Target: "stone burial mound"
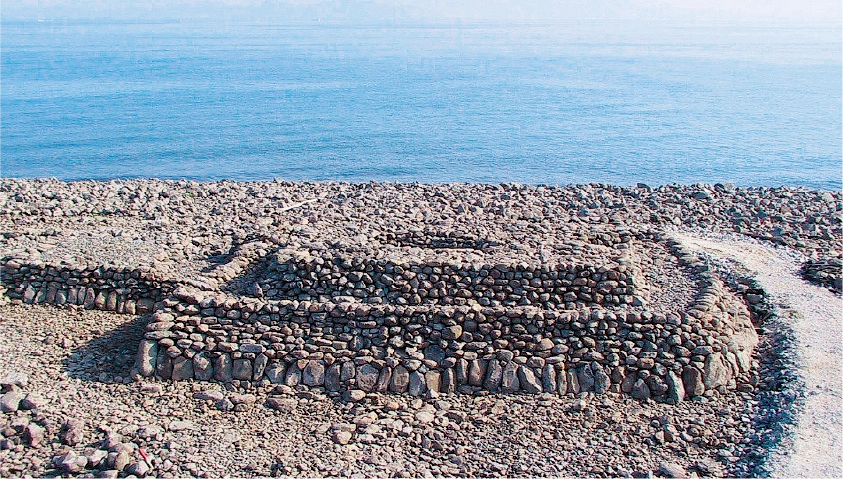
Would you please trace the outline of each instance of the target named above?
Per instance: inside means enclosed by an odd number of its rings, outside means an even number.
[[[356,390],[417,395],[492,392],[519,393],[621,393],[671,404],[715,391],[722,392],[751,382],[752,354],[758,339],[746,305],[694,256],[652,231],[632,231],[619,226],[578,225],[538,250],[520,246],[518,238],[436,230],[412,230],[329,237],[301,244],[279,235],[253,237],[236,244],[205,267],[166,272],[151,269],[89,264],[27,262],[23,258],[6,257],[2,263],[3,283],[9,297],[28,303],[68,304],[150,317],[138,351],[136,371],[141,376],[171,380],[215,381],[246,389],[262,384],[325,389],[330,395]]]

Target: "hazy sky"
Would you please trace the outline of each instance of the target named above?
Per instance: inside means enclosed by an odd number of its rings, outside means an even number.
[[[354,1],[270,0],[190,0],[178,1],[156,0],[6,0],[0,7],[0,15],[5,19],[35,18],[50,19],[91,19],[108,18],[125,20],[202,19],[250,20],[274,23],[320,20],[327,23],[377,23],[390,22],[403,23],[544,22],[591,19],[621,19],[676,24],[731,23],[806,25],[818,24],[840,26],[843,13],[840,0],[592,0],[570,1],[499,0],[470,0],[450,1],[434,0]]]

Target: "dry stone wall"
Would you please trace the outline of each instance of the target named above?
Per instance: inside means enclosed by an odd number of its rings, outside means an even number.
[[[0,272],[6,296],[13,299],[19,299],[26,303],[73,304],[83,306],[89,309],[97,309],[130,314],[142,314],[152,312],[156,304],[169,296],[177,284],[157,277],[146,270],[102,266],[74,267],[63,265],[48,265],[37,263],[28,263],[11,258],[4,261]]]
[[[287,299],[310,300],[346,298],[373,303],[407,304],[460,305],[475,301],[482,306],[521,306],[532,305],[547,308],[565,307],[571,308],[577,305],[620,305],[637,303],[634,275],[628,265],[611,262],[599,267],[587,265],[531,265],[524,263],[511,265],[497,264],[452,264],[442,263],[426,264],[363,259],[358,257],[318,256],[296,257],[285,251],[272,255],[263,279],[258,283],[264,296],[270,299]]]
[[[746,307],[717,280],[711,278],[693,308],[679,315],[654,312],[615,312],[598,309],[554,311],[530,307],[492,308],[477,305],[446,307],[239,299],[180,287],[149,324],[139,350],[139,374],[179,380],[211,380],[242,385],[256,382],[325,388],[328,392],[352,389],[413,394],[491,391],[538,393],[621,392],[671,403],[702,394],[708,389],[732,388],[751,368],[751,353],[757,338]]]
[[[661,312],[612,301],[612,309],[600,303],[595,291],[604,298],[628,298],[635,289],[634,274],[622,263],[610,268],[574,267],[570,269],[520,266],[509,269],[498,267],[403,266],[372,261],[313,258],[305,262],[277,262],[278,254],[258,281],[270,293],[259,297],[229,294],[213,287],[212,280],[178,284],[158,278],[146,271],[102,267],[78,269],[20,262],[7,258],[3,265],[3,283],[9,297],[35,303],[73,304],[130,314],[153,312],[138,350],[137,372],[142,376],[174,380],[216,381],[247,388],[260,383],[319,388],[332,392],[352,390],[390,392],[417,395],[479,391],[571,394],[585,391],[626,393],[638,398],[674,403],[713,390],[724,391],[748,380],[757,337],[745,304],[705,270],[696,257],[674,246],[674,252],[685,264],[696,265],[701,287],[696,301],[685,311]],[[418,299],[429,284],[458,299],[453,290],[461,284],[469,293],[466,304],[444,304]],[[381,288],[382,296],[336,295],[327,300],[323,296],[348,290],[372,293],[367,287]],[[568,287],[577,287],[577,301],[563,301]],[[601,283],[608,281],[616,283],[600,294]],[[269,253],[263,248],[256,256],[263,258]],[[332,282],[319,284],[320,274]],[[372,297],[384,298],[379,305]]]

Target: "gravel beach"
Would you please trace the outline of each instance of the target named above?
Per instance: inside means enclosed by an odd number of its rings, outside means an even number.
[[[3,260],[3,304],[0,308],[0,476],[93,474],[101,477],[262,476],[553,476],[664,477],[765,475],[770,471],[771,450],[787,455],[796,433],[780,424],[797,424],[793,403],[806,394],[795,347],[781,337],[768,296],[785,294],[752,279],[758,271],[730,267],[674,237],[675,230],[744,236],[787,252],[802,276],[840,303],[842,194],[794,188],[736,188],[729,184],[622,188],[608,185],[566,186],[271,182],[251,183],[138,180],[101,183],[2,179],[0,183],[0,254]],[[786,286],[794,294],[806,284],[795,276]],[[504,380],[488,382],[499,361]],[[234,372],[223,374],[225,361],[235,361]],[[828,393],[839,399],[839,381]]]

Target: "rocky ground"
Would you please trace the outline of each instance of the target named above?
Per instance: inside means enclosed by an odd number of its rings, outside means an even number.
[[[737,392],[684,402],[677,406],[636,401],[622,396],[490,395],[483,396],[443,395],[434,400],[382,394],[346,395],[346,400],[333,400],[317,393],[280,388],[241,394],[208,384],[134,382],[127,377],[138,341],[138,320],[132,316],[49,306],[6,306],[0,309],[0,374],[5,389],[17,392],[18,401],[4,399],[0,425],[0,477],[88,473],[106,477],[129,474],[167,477],[188,476],[378,476],[405,477],[451,475],[492,476],[634,476],[720,476],[746,473],[747,458],[759,452],[755,441],[753,393]]]
[[[454,476],[737,476],[761,473],[770,443],[785,441],[780,424],[798,397],[791,362],[781,350],[789,341],[781,330],[765,329],[763,311],[754,311],[762,337],[754,365],[756,381],[731,392],[715,392],[675,405],[640,402],[621,395],[443,395],[430,399],[349,391],[341,399],[279,385],[240,391],[208,383],[147,381],[129,377],[146,319],[74,307],[27,305],[17,301],[0,306],[0,476],[93,474],[100,476]],[[54,180],[0,180],[0,256],[34,262],[147,267],[169,280],[185,281],[234,262],[245,249],[279,245],[292,249],[346,252],[381,258],[384,254],[436,254],[468,261],[598,261],[616,253],[633,254],[652,295],[649,306],[669,310],[692,302],[698,284],[662,241],[650,239],[671,228],[737,233],[789,248],[803,264],[803,277],[840,293],[842,193],[786,188],[735,189],[730,184],[623,188],[606,185],[577,186],[366,184],[268,182],[264,183],[131,181],[63,183]],[[229,291],[256,295],[249,271],[250,252],[238,272],[220,275]],[[751,305],[760,306],[764,292],[746,284],[731,284]]]

